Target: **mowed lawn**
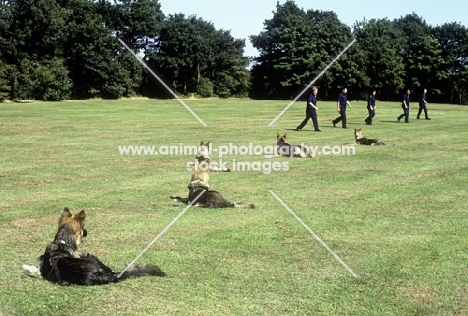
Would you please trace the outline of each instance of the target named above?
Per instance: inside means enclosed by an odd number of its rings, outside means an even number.
[[[412,103],[410,124],[396,123],[401,110],[399,103],[379,102],[373,127],[363,125],[367,112],[363,101],[350,101],[353,107],[348,110],[349,129],[333,128],[331,121],[337,116],[335,102],[319,102],[319,119],[322,133],[314,133],[310,122],[300,133],[293,130],[304,117],[305,101],[297,102],[269,128],[269,123],[288,105],[288,101],[220,100],[186,100],[187,105],[207,124],[206,128],[176,100],[99,100],[0,104],[0,229],[0,315],[464,315],[468,314],[468,106],[429,104],[430,121],[415,119],[418,104]],[[26,275],[21,264],[34,264],[56,233],[58,218],[65,205],[74,211],[86,210],[88,236],[80,249],[94,254],[117,272],[123,269],[186,207],[169,199],[170,195],[186,196],[191,173],[185,168],[194,155],[120,155],[118,146],[191,146],[210,140],[214,146],[275,146],[277,132],[287,133],[289,143],[319,146],[346,146],[354,143],[353,129],[362,127],[365,137],[381,139],[387,146],[356,146],[354,155],[318,155],[312,160],[229,153],[221,157],[231,169],[239,162],[266,167],[276,162],[288,166],[287,170],[264,172],[258,169],[211,174],[211,188],[219,191],[231,202],[254,202],[256,209],[212,209],[190,208],[137,262],[141,264],[152,263],[159,265],[167,274],[166,278],[147,277],[96,287],[63,287]],[[356,274],[356,279],[271,195],[270,189],[304,221]],[[215,151],[210,159],[219,161]]]

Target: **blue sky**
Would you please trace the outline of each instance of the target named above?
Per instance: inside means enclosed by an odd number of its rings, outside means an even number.
[[[373,18],[388,18],[392,20],[414,12],[425,19],[427,23],[434,26],[443,24],[447,22],[459,22],[468,28],[468,0],[447,0],[443,1],[427,0],[389,0],[385,1],[377,0],[358,0],[354,1],[332,0],[295,0],[296,4],[305,10],[310,9],[328,11],[334,11],[342,22],[352,27],[356,21],[362,21],[365,17],[368,21]],[[167,15],[178,13],[183,13],[187,15],[193,15],[213,23],[216,29],[230,30],[232,37],[246,40],[245,56],[257,56],[257,51],[251,46],[248,36],[259,34],[263,29],[263,22],[272,17],[276,7],[277,0],[159,0],[163,13]],[[281,5],[287,0],[280,0]]]

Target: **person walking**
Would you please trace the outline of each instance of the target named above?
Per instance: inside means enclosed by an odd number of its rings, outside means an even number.
[[[376,104],[375,103],[375,98],[376,90],[373,90],[369,96],[367,104],[368,113],[369,113],[367,118],[365,119],[365,123],[368,125],[372,125],[372,120],[375,115]]]
[[[317,110],[318,110],[317,103],[318,97],[317,99],[318,88],[314,87],[312,89],[312,93],[308,96],[306,108],[306,116],[304,120],[302,122],[295,130],[299,131],[306,125],[310,118],[311,119],[312,119],[315,131],[319,132],[322,130],[320,130],[318,125]]]
[[[409,117],[410,99],[410,94],[411,92],[409,88],[406,93],[403,95],[402,108],[404,112],[397,118],[398,122],[404,117],[405,117],[405,123],[409,123]]]
[[[420,114],[421,116],[422,111],[424,111],[426,121],[427,120],[431,120],[428,116],[427,106],[426,106],[428,103],[426,99],[426,97],[427,89],[423,89],[419,103],[419,110],[417,115],[417,119],[420,119]]]
[[[342,124],[342,128],[347,128],[346,112],[346,108],[348,105],[351,109],[351,106],[347,99],[347,89],[348,88],[344,87],[338,97],[337,104],[337,112],[341,115],[332,121],[334,128],[341,120]]]

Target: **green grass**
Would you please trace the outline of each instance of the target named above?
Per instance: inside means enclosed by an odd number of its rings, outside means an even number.
[[[179,102],[171,100],[128,100],[110,101],[95,100],[54,103],[0,104],[0,227],[3,235],[0,241],[0,315],[145,315],[468,315],[468,227],[466,204],[468,197],[468,107],[439,104],[429,104],[430,121],[415,119],[417,104],[411,108],[411,124],[395,123],[401,111],[399,104],[379,102],[374,126],[363,126],[366,111],[364,102],[352,102],[353,108],[348,111],[349,129],[333,128],[331,120],[336,117],[335,103],[319,102],[319,121],[322,133],[313,133],[310,122],[302,132],[292,131],[304,117],[305,102],[296,103],[271,127],[266,126],[288,105],[287,101],[217,100],[189,100],[185,101],[208,126],[204,128]],[[185,207],[168,199],[170,195],[186,195],[190,174],[184,166],[194,157],[181,155],[121,156],[117,148],[122,145],[197,145],[201,140],[212,141],[215,148],[222,145],[276,145],[276,132],[287,132],[290,143],[323,146],[345,145],[354,143],[353,128],[361,128],[366,137],[379,139],[391,145],[380,147],[357,146],[355,155],[333,156],[320,155],[313,159],[264,158],[260,156],[224,156],[231,168],[233,161],[288,162],[289,170],[265,174],[260,171],[221,173],[211,174],[210,185],[231,201],[253,202],[257,209],[190,209],[140,258],[139,263],[156,263],[169,275],[165,278],[141,278],[110,285],[91,287],[62,287],[24,274],[20,265],[35,263],[55,234],[58,217],[65,205],[75,211],[86,209],[88,236],[80,249],[94,254],[116,271],[123,270]],[[359,277],[354,277],[337,262],[268,191],[273,190]]]

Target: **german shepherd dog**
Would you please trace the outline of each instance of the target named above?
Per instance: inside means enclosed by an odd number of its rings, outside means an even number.
[[[354,129],[354,132],[356,143],[360,145],[386,145],[378,139],[369,139],[363,136],[362,131],[362,129]]]
[[[189,194],[188,198],[182,198],[178,196],[171,196],[170,198],[181,203],[190,204],[198,197],[194,204],[197,206],[209,208],[223,208],[232,207],[255,208],[255,206],[251,203],[233,203],[226,200],[218,191],[210,190],[209,181],[211,171],[222,171],[229,172],[229,169],[218,168],[217,166],[211,167],[208,148],[211,142],[205,143],[201,141],[198,154],[192,166],[191,181],[188,186]],[[199,196],[202,192],[204,193],[200,196]]]
[[[136,266],[125,272],[118,278],[119,272],[114,272],[93,255],[85,253],[77,254],[77,249],[79,245],[87,235],[87,231],[84,228],[85,214],[84,210],[74,215],[70,212],[68,208],[65,208],[58,221],[58,231],[54,239],[47,247],[44,253],[40,258],[39,269],[40,273],[44,279],[60,285],[97,285],[120,282],[125,279],[146,276],[165,276],[165,274],[159,267],[150,264],[143,266]]]
[[[287,134],[282,135],[279,133],[277,133],[277,152],[279,156],[288,157],[313,158],[311,156],[308,148],[304,146],[298,145],[291,145],[288,143],[286,141]]]

